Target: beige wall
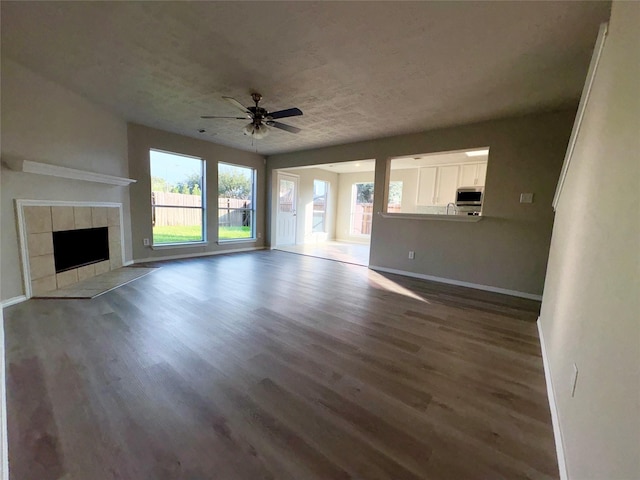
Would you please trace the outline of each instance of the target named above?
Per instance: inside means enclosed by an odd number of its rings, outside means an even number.
[[[639,479],[640,474],[640,218],[635,203],[640,185],[640,4],[636,2],[614,2],[608,34],[577,143],[557,209],[540,320],[556,402],[568,474],[570,479]],[[574,398],[570,395],[574,362],[579,371]]]
[[[296,243],[314,243],[319,241],[335,239],[336,212],[338,192],[338,174],[333,173],[322,169],[308,168],[306,169],[293,169],[282,172],[298,176],[298,187],[299,191],[298,196],[298,201],[296,209],[298,213],[297,218],[297,228]],[[314,180],[322,180],[330,183],[327,210],[325,223],[326,225],[326,234],[312,233],[313,207],[313,188]]]
[[[125,122],[79,96],[2,56],[2,114],[2,157],[16,157],[104,174],[129,177],[127,158],[127,134]],[[128,188],[96,183],[11,171],[3,165],[1,179],[1,244],[2,300],[10,299],[24,294],[14,204],[14,199],[117,202],[124,204],[125,260],[132,259]]]
[[[135,124],[128,124],[129,155],[130,174],[139,181],[130,188],[133,250],[133,258],[137,260],[173,256],[205,254],[220,251],[262,247],[264,243],[265,195],[265,157],[252,153],[238,150],[204,141]],[[142,244],[144,238],[152,239],[151,208],[150,197],[151,191],[149,157],[149,149],[156,149],[203,158],[206,162],[207,218],[207,231],[208,245],[170,248],[165,247],[155,250]],[[255,241],[247,241],[217,244],[218,223],[217,202],[217,161],[256,168],[257,172],[257,191],[256,234],[260,237]]]
[[[475,148],[481,146],[490,146],[491,150],[486,181],[484,219],[477,223],[462,223],[428,220],[389,219],[374,214],[371,244],[371,265],[534,295],[542,295],[553,217],[551,203],[575,113],[574,109],[559,112],[531,115],[345,145],[272,156],[268,158],[268,169],[376,158],[376,175],[375,212],[382,210],[386,163],[389,158],[396,156]],[[535,193],[534,204],[519,204],[519,193]],[[416,251],[414,260],[407,259],[409,250]]]

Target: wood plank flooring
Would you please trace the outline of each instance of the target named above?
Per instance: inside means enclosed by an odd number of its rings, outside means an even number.
[[[15,480],[81,480],[124,479],[144,480],[327,479],[556,479],[558,471],[536,326],[537,302],[380,273],[358,266],[277,251],[261,251],[153,264],[162,270],[91,300],[33,300],[5,309],[8,398],[10,479]]]

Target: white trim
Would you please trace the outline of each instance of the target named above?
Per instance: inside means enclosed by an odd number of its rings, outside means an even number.
[[[240,238],[236,239],[226,239],[218,240],[216,243],[219,245],[233,244],[250,243],[256,243],[258,240],[255,238]]]
[[[577,141],[588,101],[595,78],[596,72],[604,46],[608,30],[608,24],[603,22],[600,26],[598,36],[595,45],[579,104],[564,161],[552,204],[554,211],[557,209],[559,201]]]
[[[27,298],[24,294],[19,296],[13,297],[2,301],[0,304],[1,309],[3,309],[16,304],[23,302],[27,300]]]
[[[206,246],[208,245],[208,241],[200,241],[196,242],[187,242],[177,243],[155,244],[150,246],[152,250],[162,250],[178,248],[185,248]]]
[[[368,269],[389,273],[427,280],[442,283],[470,288],[497,293],[538,301],[542,301],[542,296],[513,290],[496,287],[439,277],[412,272],[371,265],[369,265]]]
[[[0,454],[1,458],[0,463],[0,478],[3,480],[9,480],[8,445],[7,413],[6,390],[5,359],[4,326],[4,321],[2,309],[0,309]]]
[[[125,262],[124,261],[123,266],[129,266],[134,264],[134,261],[132,260],[130,260]]]
[[[564,451],[564,443],[559,421],[558,409],[557,408],[551,374],[540,318],[538,316],[537,325],[545,376],[549,404],[554,434],[560,477],[561,480],[569,480]]]
[[[464,215],[426,214],[404,213],[396,213],[378,212],[378,214],[384,218],[420,220],[435,220],[474,223],[481,221],[484,217],[481,215]]]
[[[125,260],[125,255],[124,220],[123,207],[122,203],[112,202],[70,201],[46,200],[20,199],[15,199],[16,208],[18,219],[18,229],[19,243],[23,273],[23,283],[26,300],[32,297],[30,268],[29,263],[28,246],[27,235],[23,210],[25,206],[62,206],[85,207],[102,207],[119,208],[120,225],[121,261],[124,266]]]
[[[173,255],[169,256],[154,257],[150,257],[142,259],[134,259],[132,263],[136,264],[159,261],[190,258],[201,257],[225,254],[232,253],[249,252],[250,251],[262,250],[266,247],[250,247],[252,248],[233,249],[204,252],[192,254]]]
[[[30,173],[91,182],[101,183],[118,186],[127,186],[137,181],[133,179],[103,174],[82,170],[65,167],[28,160],[15,158],[3,158],[2,161],[12,170],[26,173]]]

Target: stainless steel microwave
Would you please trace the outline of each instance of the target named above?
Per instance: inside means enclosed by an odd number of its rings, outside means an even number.
[[[483,199],[483,195],[484,187],[461,187],[457,189],[456,195],[456,199],[455,203],[456,207],[473,207],[479,211],[482,205]]]

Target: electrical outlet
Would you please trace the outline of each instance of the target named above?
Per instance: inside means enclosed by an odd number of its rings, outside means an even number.
[[[410,259],[414,259],[415,256],[415,252],[413,251],[409,251],[408,258]]]
[[[258,233],[257,236],[258,239],[261,239],[262,237],[262,233]]]
[[[576,364],[574,362],[573,367],[573,372],[571,380],[571,397],[574,397],[575,393],[578,375],[578,368]]]
[[[148,238],[144,238],[143,241],[143,245],[146,246],[150,246],[150,239]]]

